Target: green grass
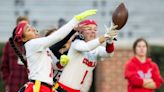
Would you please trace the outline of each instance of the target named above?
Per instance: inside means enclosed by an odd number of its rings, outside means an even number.
[[[2,55],[2,50],[4,46],[4,43],[0,43],[0,58]]]
[[[152,59],[156,64],[157,62],[158,67],[159,65],[160,72],[163,78],[164,76],[164,66],[163,68],[164,64],[164,47],[160,46],[151,46],[150,51],[150,55]],[[161,88],[156,90],[156,92],[164,92],[164,84],[162,84]]]
[[[5,92],[3,81],[2,80],[0,75],[0,92]],[[2,50],[4,46],[4,43],[0,43],[0,59],[2,55]],[[0,66],[1,64],[1,59],[0,61]]]

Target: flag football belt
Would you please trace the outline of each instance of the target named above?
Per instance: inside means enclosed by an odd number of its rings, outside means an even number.
[[[31,80],[29,81],[35,83],[35,86],[39,88],[40,88],[41,85],[43,85],[50,88],[51,90],[52,86],[53,85],[47,84],[49,83],[42,82],[38,80]]]
[[[67,91],[60,87],[58,83],[56,83],[52,88],[52,90],[57,90],[59,92],[67,92]]]

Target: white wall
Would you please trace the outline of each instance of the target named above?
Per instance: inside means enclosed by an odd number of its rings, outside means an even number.
[[[29,10],[29,17],[31,21],[36,20],[38,21],[38,25],[35,27],[40,30],[53,26],[57,26],[57,22],[59,18],[65,18],[67,21],[71,19],[74,15],[79,13],[87,9],[91,9],[94,8],[98,9],[98,14],[90,18],[94,19],[98,22],[99,28],[99,34],[103,34],[104,33],[104,29],[103,25],[105,24],[109,25],[111,17],[111,12],[116,8],[119,3],[119,2],[124,1],[129,11],[129,17],[128,21],[126,25],[120,32],[117,43],[123,43],[121,44],[132,43],[136,38],[141,37],[143,37],[147,39],[150,43],[155,44],[161,44],[163,45],[162,41],[164,38],[164,7],[164,0],[24,0],[26,4],[22,7],[18,6],[14,6],[14,0],[0,0],[1,1],[0,6],[0,42],[2,41],[6,41],[11,34],[13,28],[15,24],[15,20],[17,16],[13,13],[17,10],[21,11],[20,12],[21,16],[25,10]]]

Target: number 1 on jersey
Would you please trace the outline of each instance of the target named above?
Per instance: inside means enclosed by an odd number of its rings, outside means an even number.
[[[80,84],[83,84],[85,78],[88,72],[88,70],[86,70],[82,80]]]

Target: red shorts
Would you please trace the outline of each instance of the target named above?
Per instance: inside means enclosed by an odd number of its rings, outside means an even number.
[[[68,92],[80,92],[80,90],[77,90],[69,87],[63,84],[58,82],[58,83],[60,87]]]

